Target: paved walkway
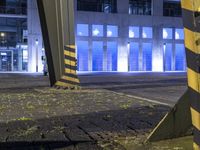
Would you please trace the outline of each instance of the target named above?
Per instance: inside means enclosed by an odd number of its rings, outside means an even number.
[[[143,100],[131,97],[125,94],[120,94],[122,87],[119,92],[115,88],[111,89],[112,86],[125,86],[133,81],[128,82],[128,77],[123,78],[127,79],[126,85],[120,78],[121,85],[116,82],[118,84],[100,85],[102,84],[87,83],[86,79],[82,83],[84,86],[83,90],[74,91],[58,90],[52,88],[48,88],[48,78],[40,75],[27,75],[19,74],[7,75],[0,75],[0,99],[0,129],[1,133],[0,140],[0,149],[39,149],[75,149],[82,150],[115,149],[122,150],[126,148],[115,141],[121,138],[131,137],[134,138],[134,145],[143,144],[149,133],[167,112],[169,111],[170,107],[148,102]],[[95,76],[92,80],[91,76],[81,76],[81,80],[87,77],[91,81],[101,81],[103,82],[103,77]],[[111,81],[109,78],[114,78],[113,75],[104,78],[104,80]],[[100,78],[99,80],[94,78]]]

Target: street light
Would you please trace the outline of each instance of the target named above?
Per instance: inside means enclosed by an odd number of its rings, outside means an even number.
[[[5,33],[2,32],[1,35],[1,37],[5,37]]]
[[[38,72],[38,47],[39,43],[38,39],[35,40],[36,50],[36,72]]]
[[[2,31],[0,35],[2,39],[2,41],[1,42],[4,47],[5,41],[5,33],[3,32]]]

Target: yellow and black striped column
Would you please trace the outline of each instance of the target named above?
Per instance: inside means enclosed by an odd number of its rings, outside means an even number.
[[[68,45],[64,47],[64,74],[59,81],[56,82],[55,86],[58,87],[68,88],[70,89],[79,88],[80,83],[78,77],[76,73],[77,67],[76,53],[76,49],[75,45]]]
[[[49,73],[49,77],[51,85],[59,88],[63,88],[74,89],[79,87],[79,80],[76,74],[76,65],[75,48],[74,19],[74,0],[37,0],[38,7],[43,36],[46,56],[47,56],[47,61]]]
[[[186,52],[188,71],[188,85],[190,94],[190,98],[192,119],[192,123],[194,127],[194,150],[200,150],[200,24],[199,20],[200,16],[200,0],[183,0],[181,1],[182,7],[185,36],[185,42]]]

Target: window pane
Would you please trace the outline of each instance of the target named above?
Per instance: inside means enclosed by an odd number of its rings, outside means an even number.
[[[119,27],[115,26],[108,25],[107,28],[107,37],[118,37],[118,28]]]
[[[133,26],[129,27],[129,38],[139,38],[139,27],[136,27]]]
[[[163,53],[164,57],[163,55],[164,60],[163,60],[165,67],[164,65],[164,70],[167,71],[171,71],[172,69],[172,56],[173,58],[172,53],[172,44],[168,43],[166,44],[164,44],[163,47],[164,52]]]
[[[11,51],[0,51],[0,71],[12,71],[12,56],[13,58],[12,53]]]
[[[143,71],[152,71],[152,44],[150,43],[143,43]]]
[[[103,25],[92,25],[92,35],[98,37],[103,37]]]
[[[151,15],[152,9],[152,0],[129,0],[129,14],[140,15]]]
[[[92,50],[92,67],[93,69],[91,70],[96,71],[103,71],[103,42],[101,42],[95,41],[94,43],[93,41]]]
[[[186,68],[186,63],[185,60],[186,62],[185,57],[185,49],[184,44],[176,44],[175,55],[175,67],[176,71],[184,71]]]
[[[77,35],[80,36],[88,36],[89,34],[88,25],[86,24],[77,24]]]
[[[172,39],[173,38],[172,29],[173,28],[163,28],[163,39]]]
[[[175,1],[170,0],[172,1],[166,0],[164,0],[163,7],[163,15],[165,16],[180,17],[182,16],[181,2],[179,1],[177,1],[173,0]]]
[[[117,0],[77,0],[77,10],[80,11],[90,11],[99,12],[112,13],[116,13],[117,11]]]
[[[142,34],[143,38],[152,38],[152,28],[150,27],[143,27],[143,33]]]
[[[139,71],[139,43],[132,42],[130,43],[130,47],[129,62],[129,71]]]
[[[88,71],[88,50],[89,50],[88,46],[88,42],[86,41],[78,41],[77,44],[77,53],[78,51],[77,55],[77,59],[78,63],[77,61],[78,67],[78,71]]]
[[[176,29],[175,34],[175,39],[180,40],[184,40],[184,30],[182,29]]]
[[[117,71],[117,64],[118,52],[117,48],[118,48],[117,46],[117,42],[108,42],[107,45],[107,71]]]

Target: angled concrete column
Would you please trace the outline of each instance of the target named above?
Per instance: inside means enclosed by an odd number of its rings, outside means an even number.
[[[76,51],[74,29],[74,0],[37,0],[42,30],[47,61],[49,73],[51,84],[53,86],[58,86],[70,88],[75,88],[79,85],[79,81],[76,74],[76,66],[77,68],[76,59]]]

